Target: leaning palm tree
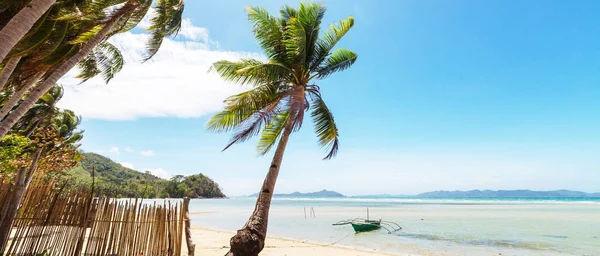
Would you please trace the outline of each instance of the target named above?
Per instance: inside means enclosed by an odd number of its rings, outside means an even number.
[[[338,149],[338,131],[332,115],[321,96],[318,80],[325,78],[336,72],[349,68],[357,59],[357,54],[349,50],[340,48],[333,51],[335,46],[354,24],[353,16],[333,25],[319,37],[321,22],[326,10],[324,5],[301,3],[298,9],[286,6],[281,9],[281,18],[272,17],[264,8],[247,8],[249,20],[253,23],[255,37],[269,60],[242,59],[238,61],[220,61],[213,64],[212,68],[225,80],[254,87],[248,91],[229,97],[225,102],[224,110],[214,115],[207,123],[207,129],[216,132],[235,132],[225,149],[236,143],[243,142],[255,136],[260,135],[257,148],[259,154],[264,155],[277,143],[276,149],[266,177],[260,191],[254,211],[245,225],[230,241],[231,245],[228,255],[257,255],[263,248],[267,230],[269,209],[276,181],[290,133],[301,129],[305,112],[310,110],[319,144],[328,150],[325,160],[334,157]]]
[[[31,90],[23,102],[0,122],[0,138],[4,137],[14,125],[35,103],[41,97],[63,76],[77,64],[86,60],[98,45],[100,45],[113,35],[133,29],[147,13],[152,5],[153,0],[106,0],[94,2],[105,8],[90,8],[96,12],[68,15],[63,19],[88,20],[100,20],[100,22],[90,30],[67,42],[67,51],[60,55],[60,61],[53,66],[44,74],[41,82]],[[184,9],[184,0],[159,0],[154,7],[157,14],[151,21],[151,26],[147,29],[152,32],[147,45],[146,61],[156,54],[162,43],[164,37],[176,35],[181,27],[182,13]]]

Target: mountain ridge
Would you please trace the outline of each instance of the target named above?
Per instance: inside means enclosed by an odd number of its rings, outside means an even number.
[[[541,191],[520,189],[522,190],[475,190],[461,191],[457,190],[453,191],[447,191],[443,190],[426,192],[416,195],[416,197],[427,198],[434,198],[438,197],[449,198],[600,198],[600,193],[588,193],[579,191],[575,191],[563,189],[559,190]]]
[[[287,193],[273,194],[273,197],[280,197],[299,198],[340,198],[347,197],[340,193],[333,191],[329,191],[324,189],[320,191],[304,193],[298,192]],[[257,197],[259,193],[254,193],[256,194],[249,195],[249,197]]]
[[[600,193],[589,193],[564,189],[558,190],[541,191],[521,189],[519,190],[469,190],[463,191],[459,190],[449,191],[444,190],[432,191],[411,195],[377,194],[358,195],[348,196],[342,194],[338,192],[324,189],[320,191],[303,193],[301,192],[286,193],[274,194],[274,197],[287,198],[364,198],[368,199],[375,198],[600,198]],[[247,196],[251,197],[255,197],[259,195],[257,193]]]
[[[187,176],[178,175],[168,180],[160,178],[148,172],[141,172],[124,166],[116,162],[105,156],[96,153],[82,152],[83,159],[74,167],[65,171],[65,179],[73,184],[83,187],[90,187],[92,182],[91,172],[95,168],[95,194],[99,196],[124,197],[161,198],[181,198],[185,196],[192,198],[222,198],[226,197],[222,192],[218,184],[201,173]]]

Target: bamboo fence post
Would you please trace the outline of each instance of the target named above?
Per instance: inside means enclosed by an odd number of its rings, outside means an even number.
[[[188,197],[184,197],[183,202],[184,221],[185,229],[186,242],[188,250],[188,256],[194,256],[195,254],[195,245],[192,240],[191,235],[190,225],[189,210],[189,206],[190,198]]]

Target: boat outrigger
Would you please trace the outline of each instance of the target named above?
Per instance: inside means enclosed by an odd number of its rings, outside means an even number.
[[[355,232],[363,232],[375,230],[382,228],[391,233],[400,230],[401,228],[397,223],[386,221],[382,221],[381,219],[377,220],[369,220],[369,211],[367,207],[367,219],[359,218],[351,219],[340,221],[331,225],[335,225],[333,226],[346,225],[351,224]]]

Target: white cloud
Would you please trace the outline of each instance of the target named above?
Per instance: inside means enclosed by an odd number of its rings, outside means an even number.
[[[179,35],[180,35],[187,39],[196,41],[200,40],[206,42],[208,42],[208,31],[206,28],[198,27],[193,26],[190,19],[183,19],[182,22],[181,29],[179,33]]]
[[[123,163],[118,163],[124,167],[131,169],[134,169],[134,165],[130,163],[126,162],[121,162]]]
[[[143,150],[145,151],[140,151],[140,155],[145,156],[153,156],[156,154],[151,150]]]
[[[182,41],[165,39],[160,50],[153,59],[145,63],[139,63],[143,58],[147,34],[125,33],[114,36],[109,40],[121,50],[126,62],[123,69],[108,85],[99,77],[92,79],[81,85],[75,77],[79,72],[75,68],[58,82],[65,87],[64,97],[59,103],[60,107],[70,109],[87,119],[122,120],[130,120],[142,117],[169,117],[189,118],[202,116],[221,109],[224,98],[244,90],[238,85],[225,82],[216,74],[207,72],[212,63],[221,60],[233,60],[250,57],[262,58],[259,54],[223,51],[210,49],[211,44],[206,29],[194,26],[187,19],[182,26]]]
[[[135,151],[130,147],[129,146],[124,149],[124,150],[129,153],[131,153]]]
[[[147,169],[145,170],[156,176],[160,178],[166,179],[170,179],[172,176],[172,175],[168,173],[168,172],[161,168],[157,168],[153,169]]]
[[[120,152],[119,147],[115,146],[111,147],[108,151],[110,153],[120,154]]]

